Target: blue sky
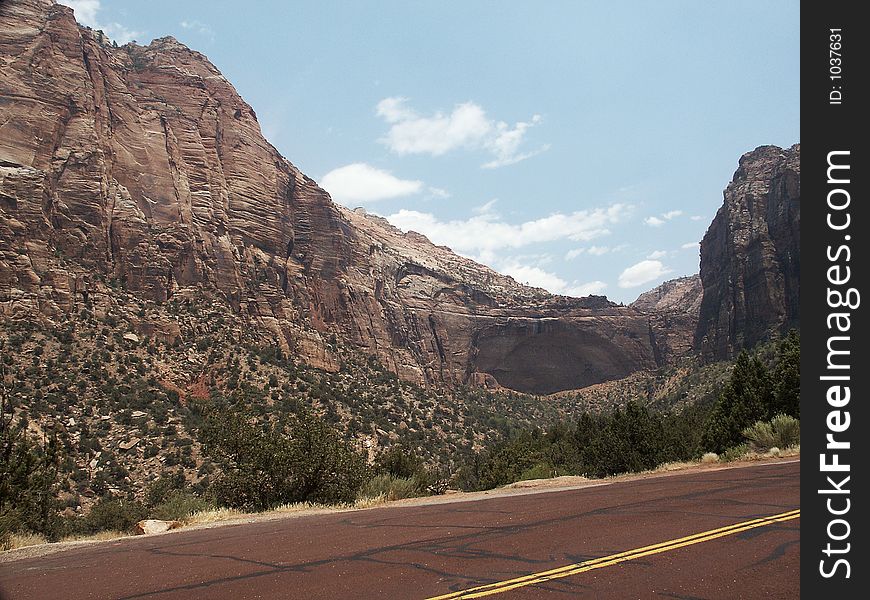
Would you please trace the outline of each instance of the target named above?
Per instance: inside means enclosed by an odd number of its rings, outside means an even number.
[[[799,1],[497,2],[285,2],[174,1],[68,0],[82,23],[103,29],[120,43],[171,35],[208,56],[256,110],[264,134],[286,157],[329,190],[338,203],[363,207],[523,281],[565,294],[601,293],[624,303],[666,279],[698,272],[698,243],[713,217],[741,154],[763,144],[789,146],[799,141]]]

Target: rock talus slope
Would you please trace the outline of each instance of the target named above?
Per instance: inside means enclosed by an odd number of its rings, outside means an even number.
[[[420,382],[497,385],[538,394],[580,387],[655,366],[678,352],[648,314],[598,298],[568,299],[528,287],[429,242],[420,234],[400,232],[379,218],[336,206],[319,186],[278,153],[263,137],[255,113],[207,58],[167,36],[144,46],[130,44],[117,48],[97,33],[77,25],[71,10],[47,0],[22,0],[0,4],[0,313],[5,318],[51,318],[76,312],[81,303],[106,304],[119,286],[155,305],[201,293],[228,305],[250,326],[262,330],[283,348],[317,367],[337,369],[334,339],[374,355],[403,378]],[[144,315],[139,327],[146,335],[172,335],[172,322],[152,322]]]

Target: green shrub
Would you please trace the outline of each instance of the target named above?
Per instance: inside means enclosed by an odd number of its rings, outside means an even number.
[[[418,477],[397,477],[393,475],[383,473],[374,476],[366,482],[360,493],[360,497],[365,498],[375,498],[382,497],[386,500],[395,500],[429,495],[426,489],[426,482],[422,479]]]
[[[28,437],[25,420],[13,422],[11,404],[8,400],[2,380],[4,370],[0,369],[0,544],[5,543],[13,533],[36,533],[53,540],[59,535],[60,520],[58,515],[59,467],[62,461],[60,444],[54,434],[42,444],[35,443]]]
[[[147,508],[136,500],[119,499],[106,496],[99,500],[83,520],[82,527],[84,533],[96,533],[102,531],[119,531],[132,533],[136,523],[147,517]]]
[[[759,421],[743,430],[743,435],[750,443],[755,450],[765,451],[775,447],[780,448],[786,448],[800,443],[800,424],[798,420],[788,415],[780,414],[769,421]]]
[[[185,521],[192,513],[208,510],[214,508],[209,502],[189,492],[179,490],[175,490],[150,512],[153,518],[164,520],[174,520]]]
[[[519,479],[520,480],[546,479],[554,477],[558,475],[558,470],[547,464],[543,463],[537,463],[537,464],[527,469],[520,474]]]
[[[750,448],[748,444],[742,444],[726,449],[720,456],[720,462],[731,462],[742,459],[749,452]]]
[[[228,406],[212,406],[205,409],[205,419],[201,436],[206,452],[223,465],[223,472],[212,485],[211,492],[220,505],[251,510],[263,510],[284,504],[299,502],[312,502],[324,504],[352,503],[368,476],[368,469],[362,456],[351,448],[336,432],[317,416],[307,412],[282,416],[279,422],[259,423],[257,417],[251,413],[237,412]]]
[[[396,478],[403,478],[408,479],[423,472],[423,467],[422,462],[412,449],[407,449],[400,445],[393,445],[389,449],[378,456],[375,461],[376,468],[383,473],[390,475]]]
[[[799,445],[800,443],[800,421],[794,417],[782,414],[778,414],[770,421],[778,442],[777,447],[783,449]]]
[[[770,408],[774,400],[770,374],[758,355],[751,355],[745,350],[738,357],[730,379],[723,390],[706,423],[701,441],[704,450],[721,453],[726,449],[741,443],[743,430],[759,420],[770,419]]]
[[[145,497],[147,506],[154,508],[168,499],[174,492],[184,490],[186,486],[186,481],[183,472],[179,471],[164,471],[159,478],[155,480],[147,487]]]

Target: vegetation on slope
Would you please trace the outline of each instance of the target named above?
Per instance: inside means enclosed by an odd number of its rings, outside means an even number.
[[[598,476],[650,468],[662,462],[692,458],[743,442],[743,430],[780,412],[797,416],[799,346],[796,337],[738,360],[729,380],[729,365],[689,366],[631,376],[631,385],[616,384],[548,398],[468,388],[424,388],[400,380],[376,361],[331,342],[339,363],[337,371],[316,370],[284,352],[258,328],[245,326],[221,304],[203,295],[177,299],[158,306],[118,291],[108,305],[84,304],[77,314],[51,323],[5,320],[0,331],[2,407],[0,428],[0,545],[13,532],[33,532],[51,539],[112,529],[127,531],[141,518],[183,519],[208,506],[260,510],[293,502],[346,503],[362,496],[391,499],[445,491],[448,485],[477,490],[525,478],[573,473]],[[726,378],[728,382],[718,400],[711,393]],[[144,322],[163,323],[162,327],[142,327]]]
[[[660,413],[631,399],[625,406],[596,414],[584,413],[577,421],[522,431],[509,439],[477,454],[460,472],[459,480],[466,489],[486,489],[524,479],[566,475],[597,477],[648,470],[670,461],[698,460],[705,452],[727,453],[735,447],[730,456],[739,455],[747,438],[758,448],[771,448],[773,439],[784,445],[799,444],[799,377],[800,343],[798,333],[792,332],[779,343],[760,347],[755,353],[742,352],[717,400],[712,404],[692,404]]]

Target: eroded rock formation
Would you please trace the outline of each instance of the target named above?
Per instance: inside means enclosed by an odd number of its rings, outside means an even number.
[[[667,281],[649,291],[643,293],[629,306],[650,315],[650,327],[660,341],[657,348],[659,352],[658,361],[666,363],[692,352],[694,340],[693,336],[697,326],[703,291],[699,275],[693,275]]]
[[[143,46],[114,47],[99,34],[77,25],[71,10],[47,0],[24,0],[0,3],[0,313],[6,318],[45,318],[76,312],[81,303],[101,304],[120,289],[157,305],[203,293],[232,307],[242,320],[269,333],[282,347],[318,367],[338,368],[332,337],[374,355],[403,378],[424,382],[497,384],[538,394],[592,384],[658,365],[675,351],[645,313],[598,298],[568,299],[528,287],[433,244],[419,234],[400,232],[379,218],[336,206],[324,191],[277,152],[263,137],[254,111],[206,58],[168,36]],[[172,322],[153,322],[143,309],[139,334],[172,336]]]
[[[700,275],[704,291],[695,338],[696,349],[707,359],[728,359],[742,348],[750,348],[774,334],[799,326],[800,250],[800,145],[787,149],[771,146],[762,146],[742,156],[738,168],[724,193],[724,202],[701,242]]]

